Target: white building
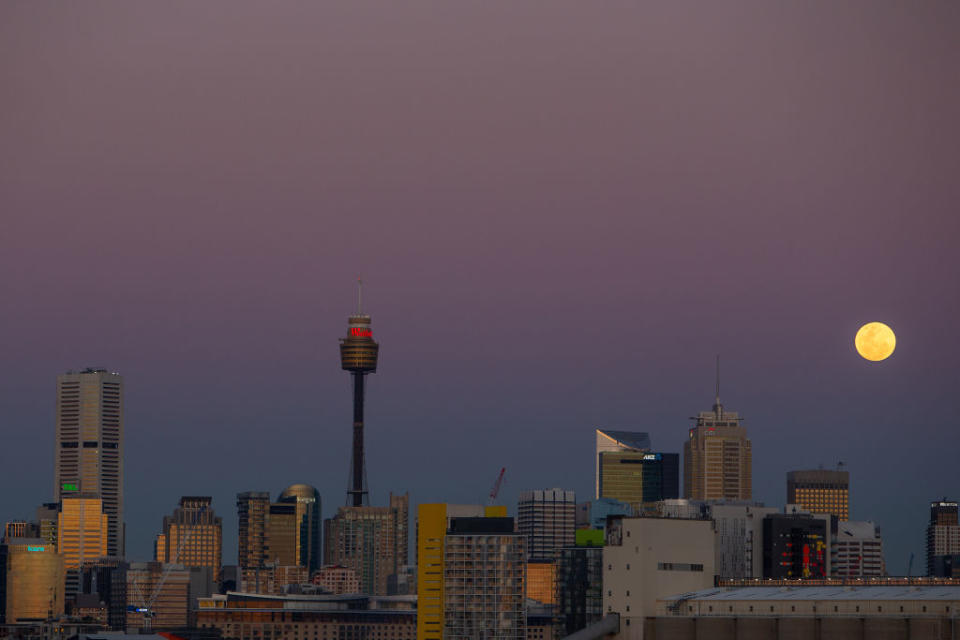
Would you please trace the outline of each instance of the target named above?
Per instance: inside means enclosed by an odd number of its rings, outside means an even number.
[[[840,521],[837,526],[837,530],[831,539],[831,575],[839,578],[882,577],[885,572],[882,547],[882,541],[879,529],[873,522],[847,521]]]
[[[610,519],[603,555],[603,614],[615,612],[620,615],[620,632],[618,638],[643,639],[644,616],[653,616],[657,601],[672,594],[697,591],[711,587],[714,583],[714,523],[708,519],[644,518],[616,517]]]
[[[753,503],[709,504],[710,517],[715,521],[716,549],[715,564],[716,574],[722,578],[757,578],[763,576],[763,520],[766,515],[777,513],[779,509]]]

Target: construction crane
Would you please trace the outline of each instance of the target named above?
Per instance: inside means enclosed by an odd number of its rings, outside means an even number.
[[[143,633],[152,634],[152,620],[154,616],[153,607],[160,594],[163,586],[174,568],[185,545],[194,532],[199,523],[200,517],[206,510],[207,506],[202,506],[193,516],[193,523],[189,525],[184,535],[180,536],[177,548],[171,561],[165,564],[163,572],[151,592],[149,599],[145,598],[141,590],[139,579],[134,578],[134,586],[140,605],[129,605],[126,610],[143,614]]]
[[[908,566],[907,575],[908,578],[912,577],[912,567],[914,560],[914,555],[915,555],[912,551],[909,558]]]
[[[499,493],[503,480],[505,472],[505,467],[502,467],[490,492],[489,497],[489,505],[493,505]]]

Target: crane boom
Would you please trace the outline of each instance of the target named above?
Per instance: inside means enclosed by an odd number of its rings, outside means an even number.
[[[494,501],[495,501],[500,490],[505,472],[505,467],[502,467],[490,492],[489,497],[489,503],[492,505]]]

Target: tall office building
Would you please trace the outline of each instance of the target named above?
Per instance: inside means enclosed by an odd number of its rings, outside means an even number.
[[[341,363],[343,369],[350,372],[353,380],[353,440],[347,505],[357,507],[368,504],[368,490],[366,482],[364,447],[364,387],[366,375],[376,371],[379,345],[373,340],[370,316],[362,313],[359,295],[357,314],[349,316],[347,337],[340,340]]]
[[[322,565],[322,551],[321,498],[317,488],[304,484],[294,484],[283,490],[278,498],[277,503],[295,503],[297,531],[296,529],[296,563],[301,566],[307,567],[311,573],[319,569]]]
[[[268,492],[245,492],[237,494],[238,526],[238,565],[241,569],[246,568],[257,568],[265,566],[267,559],[267,523],[270,506],[270,498]]]
[[[602,454],[620,452],[636,452],[645,453],[650,451],[652,446],[649,434],[645,432],[639,432],[618,430],[598,429],[595,432],[596,441],[595,456],[596,467],[595,472],[595,498],[601,498],[601,466]]]
[[[57,528],[58,552],[62,556],[66,573],[66,593],[69,598],[79,592],[80,584],[80,572],[84,564],[94,562],[108,554],[109,516],[103,510],[101,498],[95,494],[81,493],[62,497]]]
[[[652,508],[658,501],[679,499],[679,455],[675,453],[643,452],[634,451],[619,451],[599,453],[600,485],[600,497],[619,501],[628,504],[638,512]]]
[[[518,529],[527,539],[527,547],[528,559],[532,561],[552,561],[558,548],[574,545],[576,525],[576,502],[574,490],[552,489],[523,491],[520,495],[518,505]]]
[[[830,576],[830,529],[829,518],[816,517],[808,513],[791,513],[789,514],[768,514],[763,521],[763,577],[770,579],[820,579]]]
[[[839,520],[849,520],[849,471],[816,469],[792,471],[787,473],[787,504],[795,504],[812,513],[836,515]]]
[[[55,500],[60,501],[63,497],[80,493],[97,495],[102,501],[103,512],[108,516],[106,555],[123,557],[124,553],[123,492],[124,471],[123,466],[124,432],[123,421],[123,380],[121,375],[101,369],[86,369],[78,373],[70,372],[57,377],[55,464]]]
[[[297,544],[297,536],[299,529],[297,518],[296,503],[274,503],[269,506],[266,531],[266,554],[268,564],[286,567],[299,566]]]
[[[222,557],[222,518],[217,517],[211,505],[213,499],[208,496],[183,496],[179,502],[179,507],[175,509],[172,515],[163,517],[162,530],[157,537],[155,551],[156,562],[178,564],[187,567],[210,567],[213,582],[219,583],[221,579]]]
[[[960,554],[960,523],[958,523],[958,503],[954,501],[949,501],[945,499],[930,503],[930,518],[927,530],[927,576],[936,576],[939,568],[944,568],[944,556],[951,556]]]
[[[472,505],[422,504],[418,507],[417,542],[418,615],[417,620],[417,640],[471,640],[475,638],[525,639],[526,623],[524,612],[525,536],[515,531],[513,519],[505,517],[505,507],[484,507]]]
[[[10,536],[0,546],[0,624],[11,624],[22,622],[53,619],[64,613],[64,572],[63,559],[56,549],[46,544],[42,539]]]
[[[752,500],[752,460],[751,443],[737,413],[725,410],[719,399],[719,374],[716,399],[711,411],[698,413],[695,427],[689,429],[688,439],[684,444],[684,498],[697,500]]]
[[[145,626],[145,614],[137,609],[146,608],[146,597],[153,600],[150,608],[153,614],[152,627],[157,630],[183,628],[188,626],[190,609],[191,573],[197,571],[180,567],[169,567],[157,562],[130,563],[125,573],[126,581],[126,590],[129,606],[126,612],[126,630],[132,633]]]
[[[408,495],[396,496],[391,494],[389,507],[341,507],[333,518],[326,520],[324,532],[325,564],[343,566],[354,570],[358,575],[362,592],[373,595],[387,595],[390,576],[397,575],[406,563],[408,546],[406,523],[408,519]]]

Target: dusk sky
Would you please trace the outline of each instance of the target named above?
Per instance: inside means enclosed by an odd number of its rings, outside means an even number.
[[[513,514],[520,490],[559,486],[593,498],[595,427],[648,431],[656,450],[680,453],[692,416],[713,404],[714,357],[722,354],[722,402],[743,415],[753,446],[754,499],[782,506],[786,471],[845,462],[851,474],[852,517],[879,523],[889,572],[921,571],[929,500],[960,497],[957,455],[960,288],[960,4],[953,2],[528,2],[427,0],[86,2],[64,3],[7,0],[0,5],[0,453],[0,520],[33,517],[35,506],[52,499],[56,374],[93,365],[123,373],[125,385],[127,557],[152,560],[152,541],[181,495],[210,495],[224,522],[224,564],[236,564],[236,493],[309,482],[321,491],[325,518],[346,501],[351,431],[350,379],[339,367],[338,341],[356,304],[356,278],[364,277],[364,305],[381,346],[378,372],[369,379],[366,424],[368,478],[373,504],[385,504],[389,490],[410,491],[412,503],[484,501],[501,466],[507,468],[502,500]],[[866,362],[852,347],[856,328],[877,319],[897,331],[897,352],[883,363]]]

